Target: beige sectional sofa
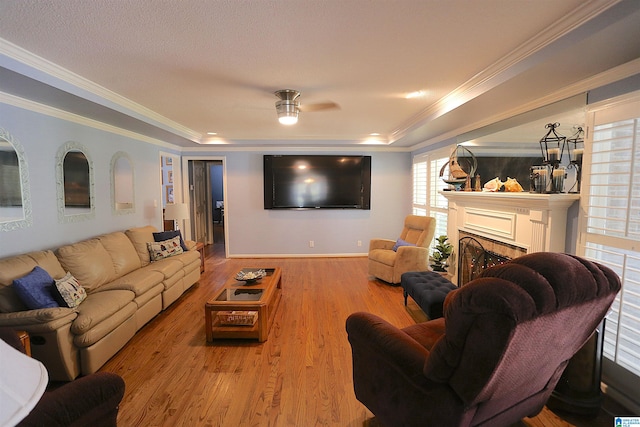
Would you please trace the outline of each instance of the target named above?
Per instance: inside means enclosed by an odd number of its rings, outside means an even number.
[[[146,242],[153,242],[154,227],[148,226],[103,235],[87,240],[61,247],[56,250],[37,251],[0,260],[0,325],[30,333],[32,356],[44,363],[52,380],[67,381],[96,371],[128,342],[140,328],[179,298],[183,293],[200,279],[200,254],[195,248],[195,242],[184,242],[189,250],[177,255],[151,262]],[[12,286],[13,280],[29,274],[37,266],[44,268],[54,280],[61,278],[69,271],[86,290],[87,298],[75,308],[60,307],[31,310],[25,306]]]

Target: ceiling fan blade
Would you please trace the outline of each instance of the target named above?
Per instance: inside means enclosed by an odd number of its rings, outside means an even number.
[[[340,109],[340,107],[337,103],[333,102],[320,102],[322,103],[302,104],[298,107],[301,112],[309,112],[322,111],[336,109]]]

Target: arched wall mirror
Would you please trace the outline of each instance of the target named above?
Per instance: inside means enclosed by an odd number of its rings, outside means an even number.
[[[57,178],[56,182],[57,186],[58,218],[60,222],[64,223],[81,221],[95,217],[93,166],[86,149],[83,145],[75,142],[67,142],[58,151],[56,165]]]
[[[24,151],[20,143],[5,130],[0,127],[0,231],[9,231],[32,226],[32,212],[28,168]]]
[[[134,181],[134,176],[133,161],[127,153],[120,151],[113,155],[111,162],[111,196],[113,213],[118,215],[127,214],[135,212]]]

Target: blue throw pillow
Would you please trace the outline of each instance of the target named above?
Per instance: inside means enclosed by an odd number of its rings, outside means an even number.
[[[157,232],[153,233],[154,241],[159,242],[166,241],[178,236],[180,237],[180,245],[183,251],[189,251],[185,244],[181,235],[180,230],[172,230],[174,231],[169,231]]]
[[[392,251],[397,251],[398,248],[402,246],[416,246],[416,245],[405,241],[399,238],[398,238],[395,244],[392,249],[394,250]]]
[[[35,309],[59,307],[59,305],[52,295],[52,287],[56,285],[54,280],[47,271],[37,265],[30,273],[25,276],[14,280],[13,284],[15,291],[24,304],[30,309]]]

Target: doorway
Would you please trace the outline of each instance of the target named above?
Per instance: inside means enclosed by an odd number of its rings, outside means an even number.
[[[206,252],[212,252],[218,256],[227,256],[226,245],[226,232],[225,203],[224,163],[223,159],[187,159],[182,160],[187,162],[189,203],[191,221],[190,228],[191,239],[203,243],[210,249]]]

